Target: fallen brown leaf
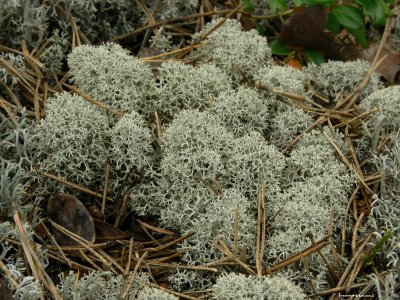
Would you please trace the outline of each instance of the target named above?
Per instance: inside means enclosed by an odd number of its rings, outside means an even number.
[[[90,214],[80,200],[74,196],[64,193],[60,193],[52,196],[49,201],[47,210],[49,218],[54,222],[92,243],[95,241],[95,231],[94,222]],[[78,244],[74,241],[55,228],[53,226],[53,233],[61,246],[77,246]]]
[[[387,56],[377,68],[376,73],[377,73],[391,83],[395,83],[396,77],[400,70],[400,52],[394,50],[389,44],[385,44],[382,50],[378,59],[382,58],[383,56]],[[354,46],[350,45],[346,47],[342,50],[342,55],[345,60],[353,60],[360,59],[368,61],[370,64],[373,61],[379,46],[377,43],[370,43],[369,48],[364,48],[360,46]]]
[[[293,47],[298,47],[313,50],[323,51],[327,58],[338,58],[339,55],[333,34],[325,28],[327,17],[325,10],[322,6],[315,6],[313,7],[304,7],[296,8],[290,18],[283,26],[281,30],[279,40],[283,43]]]

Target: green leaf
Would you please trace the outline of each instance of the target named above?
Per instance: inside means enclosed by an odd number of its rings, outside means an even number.
[[[256,24],[256,29],[259,35],[264,36],[266,35],[266,28],[258,22]]]
[[[374,258],[383,252],[382,251],[384,245],[389,239],[392,235],[392,233],[391,229],[388,229],[384,234],[382,237],[369,253],[365,258],[364,256],[363,262],[364,266],[367,266],[372,264]]]
[[[250,13],[254,11],[254,6],[252,2],[252,0],[240,0],[240,4],[244,11],[250,12]]]
[[[310,62],[315,64],[318,65],[322,64],[322,63],[326,62],[326,60],[322,52],[321,51],[311,50],[304,50],[304,53],[306,57]]]
[[[295,7],[296,7],[300,6],[304,4],[303,2],[305,1],[302,0],[294,0],[293,2]]]
[[[391,14],[390,10],[383,0],[356,0],[354,1],[362,7],[365,15],[369,16],[374,24],[380,25],[384,25],[388,16],[392,15]]]
[[[272,15],[279,11],[285,11],[289,8],[288,7],[285,0],[269,0],[267,1],[270,7]]]
[[[269,48],[270,46],[273,55],[279,55],[286,56],[290,54],[293,50],[284,44],[282,43],[277,39],[275,39],[269,43]]]
[[[356,29],[361,29],[364,23],[364,16],[361,10],[355,7],[346,5],[338,5],[333,8],[331,12],[334,17],[336,18],[339,23],[347,29],[358,30]]]
[[[328,20],[326,26],[327,29],[334,35],[338,34],[339,33],[341,29],[341,25],[340,24],[333,14],[331,13],[332,12],[328,13]]]
[[[348,30],[356,39],[364,48],[367,48],[368,46],[368,41],[365,34],[364,29],[360,28],[362,29],[351,30],[353,29],[348,29]]]
[[[314,6],[318,5],[327,6],[331,5],[335,0],[304,0],[303,3],[308,6]]]

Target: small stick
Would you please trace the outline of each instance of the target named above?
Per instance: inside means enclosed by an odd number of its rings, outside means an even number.
[[[104,216],[105,212],[105,209],[107,197],[109,185],[110,164],[109,159],[108,158],[107,160],[105,170],[105,182],[103,195],[102,200],[101,214]]]

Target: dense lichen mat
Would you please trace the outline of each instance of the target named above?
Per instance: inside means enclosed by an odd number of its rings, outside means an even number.
[[[122,0],[108,2],[109,11],[100,30],[99,1],[50,1],[45,6],[36,1],[23,1],[32,17],[31,23],[24,22],[14,37],[10,26],[7,36],[1,36],[0,73],[1,128],[0,157],[0,293],[13,295],[17,299],[174,299],[180,298],[247,299],[304,299],[312,294],[316,298],[346,294],[372,295],[377,299],[394,299],[399,290],[400,220],[400,88],[396,85],[388,86],[371,71],[372,66],[366,61],[331,61],[298,69],[279,63],[273,58],[267,39],[253,29],[245,30],[239,21],[229,18],[214,18],[194,34],[185,36],[187,47],[174,43],[172,37],[149,31],[151,46],[162,54],[146,59],[133,55],[137,49],[129,44],[110,42],[133,30],[131,18],[147,20],[139,5],[130,6]],[[162,21],[195,13],[199,1],[166,1],[164,8],[152,14]],[[20,5],[7,1],[0,4],[0,26],[13,24],[21,14]],[[44,34],[53,25],[55,29],[43,49],[37,49]],[[6,51],[22,42],[24,51]],[[40,78],[34,76],[35,67],[45,71]],[[55,16],[61,16],[57,24],[48,24]],[[81,28],[74,28],[75,21],[66,17],[76,17]],[[155,1],[136,1],[150,7]],[[4,15],[4,8],[10,9],[10,15]]]

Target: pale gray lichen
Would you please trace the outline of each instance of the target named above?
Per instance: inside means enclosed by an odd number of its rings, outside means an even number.
[[[269,106],[269,113],[271,117],[268,123],[268,130],[267,134],[272,144],[280,148],[289,142],[299,133],[312,123],[313,119],[311,115],[293,105],[293,100],[287,97],[276,94],[261,89],[257,90]],[[308,97],[307,87],[310,82],[303,72],[290,67],[274,66],[268,66],[260,69],[256,75],[255,80],[267,88],[274,89],[291,94],[295,96]]]
[[[137,112],[133,111],[128,114],[126,114],[118,120],[116,124],[109,130],[108,134],[110,137],[110,142],[111,144],[109,148],[111,157],[111,161],[114,167],[114,170],[121,173],[120,177],[133,170],[137,171],[141,171],[151,164],[151,157],[153,153],[153,149],[151,145],[153,141],[150,129],[147,128],[144,120]]]
[[[61,282],[57,287],[62,298],[66,300],[117,300],[122,298],[123,293],[124,293],[130,277],[135,275],[135,279],[128,290],[127,299],[136,299],[140,290],[145,286],[148,281],[148,275],[144,273],[132,274],[131,272],[127,278],[123,278],[122,275],[112,275],[111,272],[101,272],[97,271],[89,272],[79,279],[77,274],[72,271],[70,271],[68,275],[61,274],[60,276]]]
[[[23,189],[21,182],[24,172],[17,164],[6,161],[1,161],[0,164],[0,217],[3,216],[9,217],[13,215],[15,211],[21,204],[21,196]]]
[[[222,178],[222,181],[225,185],[234,187],[240,191],[254,203],[257,203],[257,195],[262,183],[268,190],[268,199],[272,198],[276,193],[280,191],[280,186],[281,180],[286,163],[284,157],[275,146],[269,145],[260,133],[252,132],[242,137],[237,139],[232,143],[232,147],[228,151],[228,158],[226,162],[226,172]]]
[[[40,284],[34,277],[30,276],[25,276],[21,278],[21,280],[16,288],[13,292],[13,296],[15,299],[26,300],[31,300],[42,299],[44,295],[42,288]]]
[[[271,144],[272,144],[279,148],[283,148],[285,146],[304,130],[314,122],[313,117],[307,113],[303,110],[295,107],[287,106],[286,110],[283,110],[272,117],[270,121],[269,137]]]
[[[75,183],[90,187],[98,181],[104,171],[108,153],[107,148],[106,132],[109,126],[109,119],[101,110],[87,102],[79,96],[63,92],[48,101],[48,107],[47,116],[36,126],[34,136],[30,144],[31,150],[37,154],[35,161],[40,163],[42,170]]]
[[[0,52],[0,58],[4,59],[6,62],[8,64],[14,69],[19,72],[23,72],[25,69],[25,60],[23,56],[19,55],[15,55],[12,53],[6,53]],[[9,69],[7,69],[4,67],[0,67],[0,81],[5,84],[11,86],[15,86],[20,80],[20,78],[14,74],[11,73]]]
[[[13,0],[9,1],[0,1],[0,28],[14,28],[6,33],[6,31],[2,30],[5,34],[0,35],[0,43],[19,47],[22,40],[26,41],[27,45],[31,46],[35,46],[36,44],[45,33],[48,27],[47,24],[48,19],[47,12],[47,6],[42,4],[40,0]]]
[[[42,52],[40,57],[41,61],[44,65],[47,71],[54,72],[59,72],[62,70],[68,50],[69,50],[70,44],[68,35],[64,32],[60,33],[59,29],[55,29],[51,37],[47,40],[50,45]]]
[[[73,81],[79,89],[98,100],[123,112],[129,112],[133,110],[149,112],[153,111],[151,99],[155,89],[155,83],[151,71],[147,65],[137,58],[132,57],[127,50],[116,44],[110,44],[95,46],[83,45],[75,48],[68,57],[68,63]]]
[[[240,86],[237,91],[231,90],[222,92],[219,96],[212,100],[212,104],[209,111],[221,119],[226,128],[232,132],[237,138],[252,131],[265,132],[267,128],[269,116],[268,103],[262,100],[258,93],[253,89]]]
[[[309,83],[309,80],[305,74],[301,71],[297,69],[287,66],[267,66],[269,67],[260,68],[256,74],[255,79],[264,86],[271,89],[276,89],[280,91],[287,92],[295,95],[302,96],[307,96],[306,88]]]
[[[245,79],[244,76],[251,80],[261,67],[271,65],[271,52],[265,37],[260,36],[256,30],[243,31],[240,23],[232,19],[226,19],[223,25],[218,28],[204,39],[200,47],[195,50],[193,55],[199,55],[203,61],[209,61],[219,67],[230,76],[236,85],[240,85],[240,82]],[[204,26],[202,30],[192,36],[194,42],[198,41],[223,19],[216,19]]]
[[[243,274],[229,273],[219,277],[217,281],[213,286],[213,290],[212,299],[221,300],[232,300],[236,299],[253,300],[267,299],[272,300],[296,300],[305,299],[305,295],[301,288],[298,287],[284,277],[276,276],[272,277],[260,276],[262,277],[250,276],[246,276]]]
[[[174,115],[185,109],[192,109],[205,110],[221,92],[231,89],[231,82],[228,76],[223,71],[211,64],[205,64],[195,67],[178,62],[169,61],[162,64],[158,71],[157,79],[158,79],[157,99],[154,100],[155,106],[158,110],[169,115]]]
[[[290,158],[288,162],[288,170],[287,170],[289,177],[287,178],[290,182],[294,180],[301,180],[322,174],[323,173],[333,171],[338,168],[337,172],[341,177],[346,171],[346,167],[342,164],[338,164],[338,161],[335,150],[327,138],[324,133],[334,142],[343,153],[346,153],[345,144],[340,133],[334,131],[333,133],[329,128],[325,127],[323,131],[315,130],[305,134],[299,142],[293,149],[290,154]]]
[[[394,133],[400,131],[400,87],[395,85],[395,86],[388,87],[383,89],[377,90],[372,93],[361,102],[361,107],[366,111],[372,110],[373,108],[377,108],[380,110],[371,115],[371,118],[366,122],[367,134],[369,134],[373,141],[373,143],[377,143],[377,139],[380,135],[384,135]]]
[[[181,16],[185,16],[189,15],[194,14],[199,6],[199,0],[166,0],[161,2],[156,0],[144,0],[149,5],[150,9],[157,12],[157,16],[162,20],[164,20]]]
[[[137,297],[138,300],[175,300],[179,299],[178,297],[171,294],[160,289],[152,287],[146,286],[139,293]]]
[[[253,203],[246,198],[239,192],[233,189],[226,189],[221,196],[214,196],[209,202],[202,212],[193,217],[189,230],[196,230],[197,234],[182,243],[181,247],[188,250],[181,259],[191,265],[205,264],[223,257],[221,252],[214,246],[213,242],[219,238],[233,250],[234,237],[235,211],[237,209],[238,217],[239,234],[238,245],[239,249],[247,248],[252,250],[256,242],[256,221]]]
[[[313,84],[312,85],[315,90],[325,96],[326,96],[335,101],[343,99],[353,91],[361,82],[367,74],[370,66],[368,62],[360,60],[350,61],[346,62],[338,61],[330,61],[319,66],[312,64],[305,68],[304,71]],[[373,75],[368,83],[364,88],[360,96],[361,99],[365,98],[380,86],[378,75]]]

